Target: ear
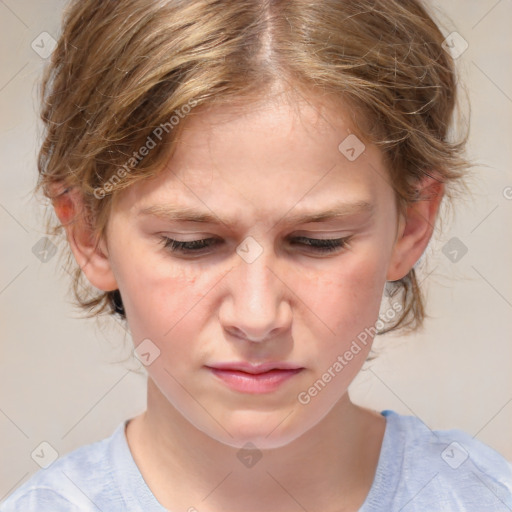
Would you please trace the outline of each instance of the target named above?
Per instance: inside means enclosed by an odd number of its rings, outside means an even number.
[[[444,192],[444,184],[429,176],[423,179],[418,185],[418,200],[408,206],[404,215],[400,218],[398,234],[393,250],[387,276],[387,281],[396,281],[406,276],[424,252],[431,238],[439,208]]]
[[[68,243],[78,264],[92,285],[97,288],[104,291],[110,291],[118,289],[117,282],[113,274],[106,244],[103,239],[99,240],[95,237],[90,217],[86,213],[82,197],[79,191],[73,188],[66,189],[60,185],[53,185],[52,190],[52,201],[56,214],[66,231]]]

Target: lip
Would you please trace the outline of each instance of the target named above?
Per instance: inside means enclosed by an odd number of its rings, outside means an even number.
[[[243,361],[238,362],[224,362],[207,365],[209,368],[221,370],[230,370],[243,372],[255,375],[267,372],[273,370],[292,370],[301,369],[301,367],[292,363],[284,362],[251,363]]]
[[[294,364],[277,362],[273,363],[252,364],[244,362],[236,362],[232,363],[218,363],[206,366],[206,368],[225,384],[232,389],[239,392],[252,394],[267,393],[274,391],[291,378],[301,372],[304,368]]]

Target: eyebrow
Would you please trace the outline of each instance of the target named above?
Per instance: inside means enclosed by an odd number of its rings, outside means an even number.
[[[337,203],[327,209],[317,212],[298,212],[289,215],[285,214],[278,223],[283,222],[286,224],[302,224],[319,222],[323,222],[331,220],[341,219],[363,214],[370,216],[374,214],[374,206],[370,203],[366,201],[354,201],[356,202]],[[216,224],[235,225],[239,223],[238,219],[232,222],[226,219],[222,219],[210,212],[206,211],[202,211],[189,207],[182,207],[170,204],[167,205],[157,204],[140,209],[137,213],[136,216],[150,216],[159,218],[168,221],[179,221]]]

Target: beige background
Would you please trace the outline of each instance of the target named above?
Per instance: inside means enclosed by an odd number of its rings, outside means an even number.
[[[510,168],[512,124],[511,36],[512,2],[505,0],[451,0],[443,3],[447,33],[456,30],[469,42],[469,49],[457,60],[472,103],[472,131],[469,155],[478,162],[472,182],[473,197],[458,203],[455,219],[433,243],[427,253],[423,284],[427,286],[430,316],[423,333],[403,338],[384,337],[379,344],[385,352],[358,377],[352,388],[353,400],[378,410],[393,409],[400,413],[417,415],[432,428],[461,428],[512,459],[512,172]],[[43,440],[51,444],[60,455],[86,443],[107,437],[121,421],[142,411],[145,406],[145,380],[137,362],[117,363],[130,353],[131,339],[120,324],[112,321],[97,326],[93,320],[80,320],[67,295],[68,281],[57,256],[43,264],[31,250],[44,235],[40,218],[45,206],[35,203],[30,193],[37,180],[35,160],[39,131],[36,109],[36,84],[43,60],[31,47],[31,42],[44,30],[57,38],[62,0],[0,0],[1,67],[0,72],[0,221],[1,231],[0,300],[1,369],[0,402],[1,461],[0,468],[0,500],[40,468],[30,455]],[[445,242],[455,236],[468,248],[468,253],[455,264],[441,252]]]

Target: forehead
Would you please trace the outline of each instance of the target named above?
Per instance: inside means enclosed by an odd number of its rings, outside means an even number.
[[[245,107],[218,106],[198,111],[187,119],[174,153],[156,179],[140,182],[123,192],[121,201],[135,213],[148,213],[177,216],[180,210],[194,210],[194,216],[209,222],[215,217],[221,219],[221,212],[243,213],[251,208],[263,215],[292,215],[297,220],[302,207],[311,216],[327,215],[326,210],[332,215],[374,210],[380,191],[388,186],[385,179],[386,173],[380,152],[377,148],[363,142],[355,136],[349,110],[329,103],[302,101],[296,103],[269,101]],[[348,139],[353,147],[357,158],[347,158],[345,143]]]
[[[235,153],[245,153],[247,158],[258,157],[261,161],[267,154],[275,158],[279,152],[289,159],[288,151],[292,148],[297,152],[299,148],[298,144],[302,143],[298,156],[303,155],[314,146],[319,151],[330,153],[337,150],[338,141],[355,131],[351,110],[347,106],[325,99],[296,96],[282,95],[265,101],[261,100],[255,103],[218,105],[197,109],[185,120],[184,127],[173,162],[174,167],[185,157],[190,161],[194,156],[204,156],[203,152],[208,151],[210,155],[229,157]],[[264,146],[268,151],[255,153]],[[231,150],[228,154],[222,154],[227,148]]]

